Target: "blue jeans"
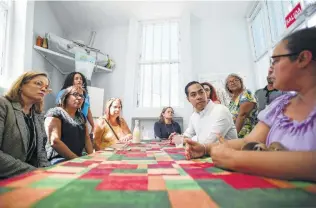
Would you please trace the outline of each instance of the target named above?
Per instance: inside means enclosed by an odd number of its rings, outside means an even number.
[[[66,159],[64,158],[54,158],[49,162],[53,165],[66,161]]]

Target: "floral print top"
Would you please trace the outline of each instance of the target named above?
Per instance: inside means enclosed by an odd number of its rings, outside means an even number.
[[[244,138],[245,135],[249,134],[254,127],[256,123],[257,109],[257,102],[251,91],[246,89],[239,95],[235,101],[233,100],[232,99],[229,105],[229,109],[231,113],[233,116],[234,123],[236,123],[236,120],[238,116],[240,108],[240,105],[246,102],[250,102],[255,103],[255,107],[251,110],[248,116],[248,117],[245,118],[243,126],[238,135],[239,138]]]

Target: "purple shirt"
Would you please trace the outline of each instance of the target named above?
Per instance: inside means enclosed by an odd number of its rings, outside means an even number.
[[[300,122],[291,119],[284,115],[284,110],[289,102],[296,94],[292,94],[288,93],[277,98],[265,109],[258,114],[258,119],[270,127],[270,131],[267,138],[266,143],[267,146],[274,142],[279,142],[283,145],[289,150],[294,151],[316,151],[316,105],[313,110],[305,120]]]

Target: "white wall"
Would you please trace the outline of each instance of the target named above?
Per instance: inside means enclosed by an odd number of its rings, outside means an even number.
[[[202,68],[202,57],[201,50],[202,44],[206,44],[201,39],[201,22],[200,18],[199,18],[193,14],[191,14],[190,17],[190,31],[191,35],[190,39],[191,43],[192,69],[194,71],[193,76],[191,81],[195,80],[198,81],[198,76],[199,70],[203,69]]]
[[[96,34],[94,43],[93,47],[100,49],[104,53],[109,54],[112,59],[116,62],[116,68],[111,73],[103,72],[97,72],[93,73],[91,81],[91,86],[100,88],[104,88],[104,99],[105,101],[112,97],[118,97],[124,100],[125,84],[125,72],[130,68],[126,66],[126,62],[128,30],[128,25],[120,25],[118,26],[114,26],[104,29],[95,30]],[[81,40],[88,44],[91,30],[87,29],[79,31],[72,31],[67,33],[67,38],[74,40]],[[125,102],[123,111],[125,112]]]
[[[195,74],[220,73],[239,73],[246,76],[245,84],[247,88],[253,91],[257,88],[254,73],[254,65],[252,61],[252,56],[250,48],[248,30],[246,20],[242,17],[238,18],[234,17],[227,17],[223,14],[222,16],[213,17],[196,17],[192,18],[191,24],[193,24],[191,34],[192,32],[192,63],[193,69]]]
[[[54,68],[36,51],[32,47],[36,42],[36,37],[39,35],[44,38],[46,32],[51,32],[57,35],[61,36],[65,36],[64,32],[51,9],[48,2],[42,1],[36,1],[35,3],[33,2],[34,6],[34,10],[33,17],[34,20],[32,33],[31,37],[32,37],[31,44],[28,45],[28,49],[32,48],[31,51],[32,68],[37,71],[42,71],[47,73],[51,81],[51,87],[53,90],[53,92],[45,97],[45,110],[55,106],[55,99],[56,95],[62,86],[64,80],[64,76],[59,71]],[[29,17],[28,22],[33,18]]]
[[[54,103],[55,95],[60,89],[65,77],[45,61],[45,59],[32,48],[36,41],[36,37],[39,35],[43,37],[47,31],[63,36],[63,32],[59,24],[49,6],[48,2],[36,1],[38,2],[30,1],[12,1],[12,8],[9,15],[9,29],[8,46],[5,65],[5,79],[1,78],[1,86],[8,88],[14,80],[24,72],[26,71],[33,70],[47,73],[51,81],[51,86],[53,90],[53,93],[45,97],[45,110],[56,105]]]

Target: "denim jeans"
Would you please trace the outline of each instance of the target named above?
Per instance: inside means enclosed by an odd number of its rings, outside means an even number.
[[[49,162],[53,165],[66,161],[66,159],[64,158],[55,158],[53,159]]]

